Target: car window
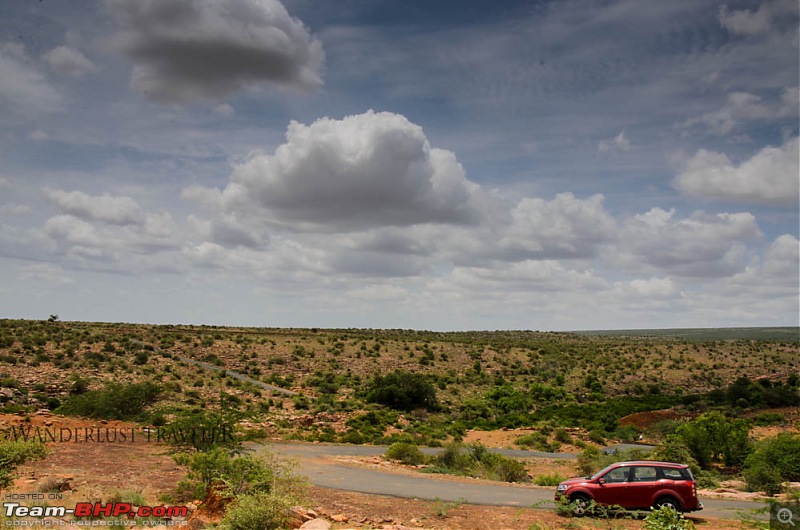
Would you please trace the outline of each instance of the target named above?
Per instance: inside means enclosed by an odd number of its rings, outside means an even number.
[[[657,480],[657,468],[650,466],[645,467],[634,467],[633,471],[632,482],[648,482]]]
[[[685,480],[686,478],[684,474],[681,469],[673,468],[661,468],[662,473],[664,478],[674,480]]]
[[[630,467],[620,467],[611,470],[607,473],[603,477],[607,483],[618,483],[627,481],[629,473]]]

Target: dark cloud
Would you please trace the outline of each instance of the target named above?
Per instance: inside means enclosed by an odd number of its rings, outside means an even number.
[[[324,55],[320,42],[313,37],[299,20],[291,17],[278,0],[231,0],[224,2],[209,0],[107,0],[112,12],[120,27],[117,39],[123,49],[134,61],[131,83],[133,88],[158,101],[169,102],[183,102],[219,98],[243,88],[266,82],[304,90],[313,90],[321,85],[320,71]]]

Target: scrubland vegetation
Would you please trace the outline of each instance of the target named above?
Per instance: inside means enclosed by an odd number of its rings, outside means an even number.
[[[520,331],[441,333],[401,330],[361,330],[271,329],[75,323],[51,321],[0,320],[0,411],[26,414],[44,407],[65,414],[96,418],[131,420],[154,426],[238,424],[237,439],[264,436],[327,442],[393,444],[390,457],[414,465],[425,465],[433,472],[449,472],[512,481],[529,480],[513,460],[497,458],[479,446],[459,444],[469,429],[530,429],[516,440],[516,447],[552,451],[568,447],[581,451],[580,470],[589,473],[612,460],[632,455],[607,455],[596,449],[610,442],[645,440],[658,444],[657,457],[690,463],[703,484],[712,485],[727,477],[743,477],[749,488],[776,494],[784,481],[800,481],[800,445],[795,420],[800,399],[800,341],[797,330],[758,331],[751,340],[737,331],[735,340],[727,340],[719,329],[711,340],[698,336],[608,336]],[[188,488],[209,488],[213,482],[202,470],[210,465],[219,477],[252,472],[230,467],[229,452],[217,452],[217,441],[183,440],[184,462],[192,471]],[[271,493],[255,487],[230,494],[241,511],[248,506],[272,506],[261,497]],[[670,414],[655,423],[630,421],[631,415],[669,410]],[[446,446],[440,457],[427,457],[418,451],[417,446]],[[755,427],[777,430],[768,436],[755,437]],[[533,477],[537,483],[548,484],[561,477]],[[261,470],[242,483],[259,484]],[[201,361],[225,370],[216,371],[189,361]]]

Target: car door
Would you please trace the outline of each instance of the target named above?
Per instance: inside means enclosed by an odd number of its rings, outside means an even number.
[[[627,493],[631,507],[638,508],[647,508],[651,506],[654,496],[660,486],[657,467],[653,466],[633,466],[630,476],[630,486]]]
[[[629,487],[630,466],[622,466],[610,470],[601,477],[602,482],[595,491],[595,501],[602,504],[611,505],[619,505],[624,507],[628,507],[628,496],[627,492]]]

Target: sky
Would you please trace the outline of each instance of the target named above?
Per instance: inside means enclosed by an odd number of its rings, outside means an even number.
[[[798,4],[796,0],[731,1],[715,0],[535,0],[498,2],[461,0],[102,0],[75,2],[25,0],[0,2],[0,318],[45,319],[54,314],[63,320],[278,327],[567,330],[695,327],[797,326],[800,311],[798,101]]]

